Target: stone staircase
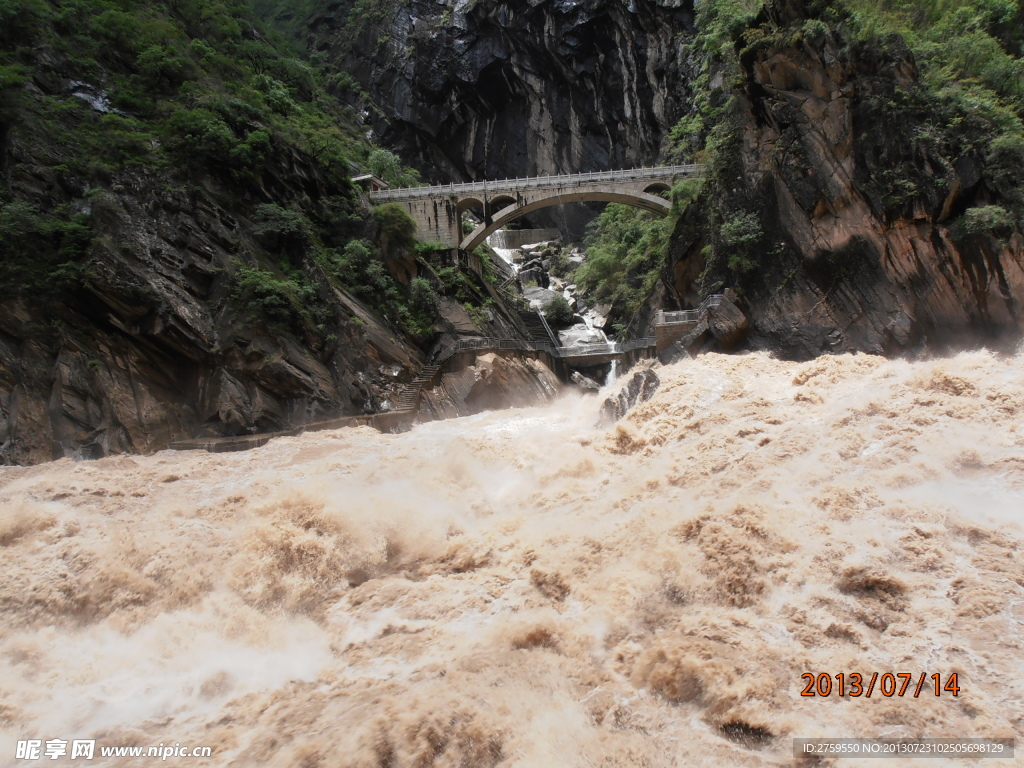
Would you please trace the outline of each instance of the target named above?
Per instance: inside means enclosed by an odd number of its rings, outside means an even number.
[[[518,314],[527,330],[529,336],[529,340],[538,343],[551,343],[551,339],[546,326],[540,315],[533,309],[527,310],[518,310]]]
[[[541,311],[537,311],[536,315],[544,329],[550,342],[556,347],[560,346],[561,343],[558,336],[552,329],[548,323],[545,316]]]
[[[410,384],[405,387],[398,396],[396,406],[396,411],[416,410],[419,405],[422,393],[423,386],[435,376],[440,366],[435,364],[424,366]]]

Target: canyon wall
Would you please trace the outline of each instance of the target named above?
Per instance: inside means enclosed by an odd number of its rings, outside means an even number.
[[[715,161],[713,183],[682,213],[671,241],[662,279],[636,325],[650,323],[656,309],[696,306],[703,296],[731,288],[748,320],[747,335],[735,344],[800,359],[845,350],[890,354],[1017,343],[1024,290],[1024,237],[1011,225],[972,229],[962,225],[969,214],[1008,204],[1008,181],[995,177],[984,147],[951,140],[951,129],[976,119],[928,100],[915,56],[899,39],[853,40],[797,2],[772,2],[736,43],[738,70],[727,77],[700,47],[692,5],[672,0],[539,0],[528,4],[412,1],[405,3],[331,3],[313,15],[307,41],[327,67],[315,73],[326,84],[304,104],[332,97],[365,109],[362,127],[347,126],[352,142],[366,131],[417,165],[426,180],[444,181],[625,167],[678,157],[677,121],[700,111],[710,87],[717,106],[728,100],[732,147]],[[0,462],[17,463],[160,449],[173,440],[290,428],[321,419],[388,409],[424,361],[432,339],[412,339],[381,306],[369,306],[324,266],[350,241],[374,239],[373,217],[337,168],[328,169],[326,145],[273,127],[289,103],[257,113],[235,101],[193,103],[167,95],[162,108],[208,119],[219,109],[235,151],[255,152],[257,134],[266,140],[244,172],[212,154],[206,166],[170,167],[159,144],[185,140],[158,109],[150,122],[111,107],[103,78],[129,85],[140,70],[123,55],[99,63],[94,86],[83,83],[80,63],[39,41],[31,50],[5,38],[2,52],[28,74],[5,80],[0,115],[0,234],[31,245],[22,221],[33,220],[44,238],[89,220],[89,254],[74,265],[74,289],[0,294]],[[152,136],[129,159],[92,172],[74,134],[120,121]],[[239,300],[246,268],[283,284],[300,272],[302,293],[283,321]],[[317,222],[319,251],[266,241],[254,214],[265,203]],[[739,258],[720,235],[738,211],[760,223],[755,246]],[[515,326],[459,315],[466,334],[503,335]],[[437,329],[453,325],[441,310],[461,311],[467,297],[441,300]],[[391,269],[407,283],[418,267],[407,253]],[[259,84],[265,62],[241,56]],[[31,261],[5,245],[4,265]]]
[[[433,182],[599,170],[654,163],[667,129],[678,119],[697,65],[687,54],[693,24],[691,4],[672,0],[598,0],[594,2],[554,0],[526,3],[494,2],[432,2],[415,0],[407,3],[383,2],[375,13],[362,16],[347,3],[334,4],[314,21],[314,46],[322,50],[368,94],[368,122],[384,144],[395,147]],[[350,88],[346,96],[356,99],[355,89]]]
[[[67,202],[86,205],[101,239],[82,286],[47,307],[19,297],[0,301],[0,462],[32,463],[62,456],[96,457],[119,452],[147,452],[165,447],[171,440],[282,429],[337,415],[375,411],[385,405],[422,364],[423,354],[384,325],[372,311],[322,277],[315,289],[328,315],[322,328],[307,323],[288,329],[240,309],[231,301],[233,260],[252,261],[259,250],[241,205],[230,209],[204,190],[193,193],[168,188],[164,178],[143,173],[123,173],[111,192],[84,198],[83,190],[67,189],[16,138],[8,150],[12,190],[47,207]],[[301,184],[300,158],[281,158],[281,184]],[[205,179],[213,190],[216,178]]]
[[[745,345],[797,358],[848,351],[896,354],[985,345],[1013,345],[1019,340],[1024,289],[1024,237],[1010,225],[995,231],[964,231],[964,213],[1005,202],[1012,193],[995,178],[983,149],[970,148],[972,129],[986,139],[985,128],[925,92],[914,56],[898,38],[865,42],[845,40],[840,30],[815,22],[802,2],[770,3],[756,22],[777,32],[745,48],[740,56],[740,84],[734,90],[732,157],[718,158],[715,207],[680,220],[672,245],[666,279],[680,305],[698,302],[700,295],[729,285],[740,292],[752,326]],[[740,265],[726,266],[736,251],[716,242],[717,261],[706,248],[737,211],[755,214],[762,230],[757,244]]]

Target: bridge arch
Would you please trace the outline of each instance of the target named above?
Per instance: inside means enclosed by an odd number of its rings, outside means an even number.
[[[456,208],[458,216],[460,220],[463,213],[469,210],[479,210],[482,215],[486,215],[485,205],[482,199],[474,197],[464,197],[458,201]]]
[[[504,226],[508,222],[537,210],[556,205],[574,202],[614,202],[641,208],[663,215],[668,213],[671,207],[667,200],[647,192],[610,192],[586,190],[584,191],[552,195],[535,199],[522,204],[515,202],[500,210],[492,216],[491,220],[480,225],[464,238],[459,247],[466,251],[472,251],[482,244],[490,234]]]
[[[488,203],[486,212],[488,217],[492,217],[509,206],[517,204],[518,200],[514,195],[497,195],[490,199]]]
[[[658,181],[647,186],[644,190],[645,193],[654,195],[658,195],[665,192],[669,192],[671,189],[670,185],[662,181]]]

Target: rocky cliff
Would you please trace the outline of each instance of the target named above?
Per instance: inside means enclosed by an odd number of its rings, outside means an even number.
[[[145,452],[162,448],[175,439],[280,429],[335,415],[380,410],[422,363],[422,353],[384,326],[371,310],[323,278],[315,291],[324,311],[325,331],[305,322],[287,330],[254,313],[242,311],[232,299],[233,259],[251,259],[261,250],[252,237],[253,224],[203,192],[167,191],[163,179],[137,174],[119,177],[113,191],[91,199],[89,213],[102,240],[90,261],[90,273],[80,286],[44,307],[20,297],[0,303],[0,461],[25,464],[61,456],[96,457],[118,452]],[[48,184],[46,169],[22,153],[17,136],[8,150],[12,163],[12,187],[44,205],[55,203],[30,194],[73,196],[56,184]]]
[[[632,325],[649,325],[656,309],[696,306],[703,296],[733,288],[741,312],[710,344],[769,349],[794,358],[856,349],[889,354],[1019,339],[1024,281],[1024,141],[1018,108],[926,87],[923,69],[901,37],[853,34],[845,3],[771,2],[757,17],[721,25],[734,58],[722,63],[723,40],[708,46],[709,13],[729,3],[690,4],[676,0],[532,0],[526,3],[409,0],[316,2],[308,36],[316,65],[282,54],[240,4],[115,3],[90,0],[74,5],[16,0],[0,12],[0,462],[159,449],[172,440],[275,430],[331,417],[389,409],[441,336],[516,334],[522,325],[490,286],[450,263],[430,264],[387,234],[348,180],[353,160],[368,161],[367,129],[436,181],[599,169],[688,157],[708,164],[705,187],[676,190],[678,218],[664,261],[649,265],[662,279]],[[502,400],[502,381],[531,397],[547,397],[548,374],[497,360],[482,364],[424,399],[431,414],[466,413]],[[645,255],[636,285],[648,286]],[[1001,35],[1020,38],[1004,20]]]
[[[713,182],[681,218],[671,245],[664,281],[651,300],[669,308],[695,306],[707,294],[734,287],[752,321],[744,345],[802,358],[826,352],[856,350],[889,353],[1014,340],[1019,334],[1018,304],[1024,289],[1020,230],[1011,224],[992,228],[963,226],[964,218],[1005,203],[1006,192],[987,158],[991,126],[984,141],[946,129],[978,119],[928,93],[911,49],[896,36],[875,39],[850,32],[844,4],[769,3],[756,20],[730,29],[737,67],[722,66],[713,47],[698,44],[716,22],[710,11],[695,19],[691,5],[670,2],[384,3],[372,14],[342,2],[316,18],[313,42],[353,75],[345,97],[366,105],[373,129],[439,181],[615,167],[686,156],[716,165]],[[718,122],[717,159],[670,145],[687,134],[678,118],[705,112],[705,131]],[[632,322],[638,328],[652,319],[654,303]]]
[[[770,3],[735,47],[740,51],[738,81],[726,121],[732,122],[711,165],[716,205],[695,205],[681,218],[672,243],[667,279],[679,304],[695,304],[700,295],[735,286],[752,323],[745,344],[802,359],[828,352],[863,351],[886,354],[984,344],[1013,343],[1020,338],[1024,292],[1024,238],[1010,219],[976,225],[987,216],[1005,217],[1019,192],[1000,179],[989,148],[993,129],[952,101],[934,98],[925,91],[914,55],[900,39],[856,40],[838,22],[821,23],[802,2]]]
[[[314,20],[314,46],[330,55],[338,67],[354,78],[344,96],[367,107],[371,126],[385,144],[395,146],[433,182],[632,167],[657,160],[666,129],[679,120],[696,64],[687,54],[693,15],[690,4],[676,0],[541,0],[529,3],[414,0],[376,4],[372,13],[356,2],[334,3]]]
[[[491,329],[503,314],[478,307],[488,295],[480,277],[448,267],[446,284],[405,244],[385,245],[389,223],[373,213],[347,177],[370,150],[353,114],[330,102],[320,83],[320,73],[271,43],[244,5],[139,3],[124,7],[97,0],[69,7],[17,1],[0,8],[0,462],[32,463],[62,456],[93,458],[117,452],[148,452],[188,438],[241,435],[296,427],[325,418],[388,411],[417,372],[440,331],[460,328],[441,318],[450,315],[469,332],[508,335]],[[459,298],[438,300],[446,290]]]

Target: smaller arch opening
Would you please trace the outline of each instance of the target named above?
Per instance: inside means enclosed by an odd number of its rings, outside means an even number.
[[[650,194],[659,196],[667,199],[671,188],[667,183],[661,182],[655,182],[645,187],[644,192]]]
[[[467,197],[459,200],[457,204],[457,212],[461,218],[462,214],[468,211],[475,213],[482,220],[485,207],[483,201],[479,199],[471,197]]]
[[[517,204],[517,200],[515,197],[508,195],[499,195],[490,200],[487,207],[487,213],[488,217],[493,217],[495,214],[511,205]]]

